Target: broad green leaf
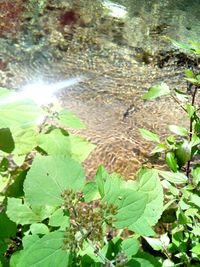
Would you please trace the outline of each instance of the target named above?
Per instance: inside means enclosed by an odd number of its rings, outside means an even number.
[[[77,162],[69,158],[62,156],[36,156],[30,169],[27,175],[24,185],[24,190],[27,201],[31,204],[36,205],[47,205],[58,206],[63,203],[63,199],[61,195],[65,189],[71,189],[75,191],[80,191],[84,188],[85,178],[84,171],[81,165]]]
[[[20,259],[21,255],[21,251],[18,251],[14,252],[11,256],[9,263],[9,266],[12,267],[17,267],[18,265],[18,263]]]
[[[144,99],[148,99],[148,100],[156,98],[161,96],[168,95],[170,94],[170,90],[167,84],[163,82],[162,83],[155,85],[154,86],[150,88],[148,92],[144,94],[142,98]]]
[[[150,131],[143,128],[141,128],[139,129],[140,133],[144,139],[155,142],[159,142],[158,143],[160,142],[159,136],[156,134]]]
[[[0,215],[0,238],[6,238],[15,236],[17,229],[17,227],[15,223],[9,219],[5,213],[1,212]]]
[[[63,111],[60,111],[58,115],[60,123],[64,126],[66,126],[72,128],[76,128],[80,129],[82,128],[86,128],[85,124],[73,113],[69,111],[65,110],[61,110]]]
[[[187,128],[186,130],[184,127],[177,126],[175,125],[169,125],[169,130],[174,133],[181,136],[187,136],[188,134]]]
[[[49,233],[49,229],[45,224],[41,223],[34,223],[30,225],[30,230],[33,235],[40,234],[44,235]]]
[[[138,240],[133,238],[128,238],[124,240],[123,240],[121,244],[122,252],[126,254],[128,258],[129,259],[138,252],[140,245],[140,244]]]
[[[50,216],[49,221],[49,225],[55,227],[60,227],[61,230],[67,229],[65,228],[68,227],[70,223],[69,216],[65,215],[63,210],[64,209],[60,208],[58,209]]]
[[[68,156],[76,160],[81,162],[85,160],[93,149],[96,147],[83,138],[76,136],[72,135],[66,136],[63,135],[60,129],[56,129],[54,130],[48,134],[44,134],[40,135],[39,140],[39,146],[46,152],[50,155],[61,155]]]
[[[26,100],[15,102],[14,98],[12,103],[7,103],[11,94],[8,93],[8,96],[2,99],[1,97],[0,102],[0,124],[2,128],[12,128],[10,129],[17,127],[30,127],[31,125],[35,125],[37,124],[37,120],[43,116],[43,112],[41,108],[37,106],[34,102],[29,100],[25,101]]]
[[[159,170],[158,172],[161,177],[162,175],[162,177],[170,182],[177,184],[182,184],[186,183],[188,179],[187,176],[182,173],[178,172],[174,173],[174,172],[165,171],[161,171]]]
[[[151,255],[145,252],[138,252],[134,257],[133,259],[137,261],[141,264],[140,267],[148,267],[152,266],[157,267],[162,267],[161,263],[159,262],[158,261],[154,255]],[[129,265],[132,267],[140,266],[138,264],[136,265]],[[141,260],[145,260],[145,264],[143,261]]]
[[[18,224],[24,225],[26,224],[30,224],[34,222],[38,222],[42,220],[42,218],[37,214],[33,212],[33,211],[27,203],[22,203],[22,201],[21,199],[13,198],[8,198],[7,210],[7,214],[10,219]]]
[[[114,223],[117,228],[127,228],[139,234],[148,236],[150,235],[154,235],[154,231],[150,227],[156,224],[162,213],[163,209],[163,193],[162,186],[159,180],[157,173],[153,170],[149,170],[142,173],[134,183],[128,183],[124,182],[124,190],[122,186],[122,181],[118,180],[115,184],[115,180],[108,178],[105,183],[104,189],[105,193],[103,200],[105,202],[112,203],[118,207],[118,213],[114,216],[116,220]]]
[[[13,131],[13,136],[15,144],[15,150],[12,152],[16,155],[26,155],[26,154],[31,152],[38,144],[37,142],[37,138],[38,134],[34,128],[24,128],[26,129],[20,128],[14,128]]]
[[[38,139],[39,147],[43,149],[47,154],[52,155],[61,155],[70,156],[71,152],[70,141],[68,137],[63,135],[60,129],[56,129],[47,134],[40,134],[39,138]]]
[[[100,196],[97,186],[96,182],[90,181],[89,183],[88,181],[85,185],[83,190],[84,198],[85,201],[88,202],[95,200],[100,199],[101,196]]]
[[[39,240],[40,240],[39,236],[37,235],[25,235],[22,240],[23,248],[25,249],[30,248],[30,246],[34,245],[34,243],[38,241]]]
[[[0,131],[0,150],[4,151],[2,152],[10,153],[12,152],[15,146],[15,144],[13,138],[13,137],[9,128],[1,128]]]
[[[70,142],[71,150],[71,155],[72,159],[82,162],[85,160],[94,149],[96,146],[87,141],[86,139],[78,136],[73,135],[69,135],[68,137]]]
[[[46,267],[55,266],[64,267],[71,266],[71,257],[69,252],[64,250],[63,248],[64,240],[64,233],[60,232],[53,232],[47,235],[46,235],[34,243],[34,244],[22,251],[22,254],[19,261],[18,266],[21,267],[32,267],[30,266],[39,267]]]
[[[4,239],[0,239],[0,254],[4,254],[6,251],[8,247],[8,242],[5,242],[8,240]]]

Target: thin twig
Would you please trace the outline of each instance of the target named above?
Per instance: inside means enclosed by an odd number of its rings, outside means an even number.
[[[173,94],[172,92],[171,95],[171,96],[176,103],[186,112],[188,111],[185,109],[185,108],[178,100]]]
[[[190,128],[189,133],[190,131],[189,136],[189,141],[191,141],[193,136],[192,127],[193,129],[193,120],[194,120],[192,116],[190,119]],[[186,175],[188,178],[189,179],[190,174],[190,170],[191,160],[190,160],[187,162]],[[191,104],[193,107],[195,103],[195,99],[198,87],[195,87],[194,93],[192,95],[192,100]]]

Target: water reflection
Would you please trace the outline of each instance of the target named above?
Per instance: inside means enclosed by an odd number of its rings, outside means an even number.
[[[44,1],[28,0],[16,0],[15,5],[5,0],[1,0],[0,5],[1,12],[0,21],[0,85],[15,89],[19,89],[34,82],[35,78],[39,78],[53,84],[72,77],[88,76],[89,78],[63,91],[60,95],[60,99],[66,107],[71,109],[87,122],[89,130],[80,132],[99,146],[86,163],[89,170],[93,170],[101,163],[106,165],[111,170],[119,171],[128,176],[132,175],[140,164],[145,158],[150,146],[140,138],[137,127],[146,127],[150,130],[162,132],[168,122],[184,121],[181,113],[170,99],[146,103],[141,100],[141,96],[153,83],[164,81],[173,86],[185,86],[180,81],[182,71],[176,63],[176,59],[165,37],[169,36],[177,40],[191,38],[197,41],[200,27],[199,12],[200,3],[196,0],[190,1],[176,0],[161,1],[121,0],[116,1],[100,0],[48,0]],[[162,49],[169,61],[163,63],[162,69],[156,64],[155,57],[159,55]]]

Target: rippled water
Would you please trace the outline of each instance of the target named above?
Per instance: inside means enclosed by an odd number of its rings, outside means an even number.
[[[89,174],[94,173],[95,168],[100,164],[104,164],[111,171],[117,171],[128,177],[133,175],[142,162],[146,161],[151,145],[142,140],[138,132],[139,126],[165,134],[167,124],[179,122],[187,125],[185,118],[173,101],[169,99],[147,102],[141,100],[142,94],[153,84],[164,80],[172,87],[181,87],[186,85],[181,81],[183,68],[177,65],[177,59],[173,57],[160,68],[154,59],[160,50],[169,51],[171,47],[164,37],[169,36],[176,39],[197,38],[200,27],[198,10],[200,6],[200,2],[194,0],[190,3],[182,0],[176,1],[143,1],[139,0],[109,1],[92,0],[84,1],[43,1],[45,6],[38,6],[34,0],[25,1],[17,0],[15,8],[19,6],[11,22],[5,20],[11,19],[8,15],[13,6],[7,6],[7,14],[5,10],[5,1],[0,2],[0,9],[4,12],[0,19],[2,27],[0,33],[0,84],[13,89],[19,89],[26,84],[36,82],[39,78],[52,83],[72,77],[84,75],[88,78],[79,85],[64,89],[58,96],[65,107],[72,110],[87,123],[89,129],[81,131],[82,135],[97,145],[96,149],[85,163]],[[22,2],[26,4],[20,12]]]

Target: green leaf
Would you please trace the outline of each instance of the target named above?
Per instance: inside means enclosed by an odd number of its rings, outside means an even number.
[[[158,172],[161,177],[162,175],[162,177],[170,182],[177,184],[183,184],[187,182],[188,180],[187,176],[182,173],[178,172],[175,173],[167,171],[161,171],[159,170]]]
[[[17,228],[16,224],[9,219],[5,213],[1,212],[0,215],[0,238],[6,238],[10,237],[15,236],[17,229]]]
[[[0,131],[0,150],[4,151],[2,152],[10,153],[12,152],[15,146],[15,145],[11,132],[9,128],[1,128]]]
[[[40,240],[39,236],[37,235],[25,235],[22,240],[23,248],[26,249],[33,245],[33,244],[39,240]]]
[[[64,267],[71,266],[71,257],[69,252],[64,250],[63,251],[64,235],[62,232],[53,232],[47,235],[46,235],[28,247],[23,251],[18,264],[19,267],[28,267],[32,266],[43,267],[55,266]]]
[[[198,85],[199,85],[200,82],[196,79],[194,78],[185,78],[185,80],[193,84]]]
[[[159,142],[158,143],[160,142],[159,136],[156,134],[150,131],[143,128],[141,128],[139,129],[140,133],[144,139],[155,142]]]
[[[192,248],[191,251],[196,254],[199,255],[200,255],[200,244],[198,244]]]
[[[88,202],[95,200],[100,199],[101,196],[100,196],[97,186],[96,182],[90,181],[92,182],[87,182],[86,185],[85,185],[83,190],[84,198],[85,201]]]
[[[68,138],[68,136],[64,136],[61,131],[60,129],[56,129],[47,134],[40,134],[38,141],[40,148],[42,148],[47,154],[52,155],[61,155],[70,156],[71,152],[70,153],[71,148],[70,145],[70,141]]]
[[[64,209],[60,208],[58,209],[50,216],[49,221],[49,225],[55,227],[60,227],[61,231],[62,230],[66,229],[67,226],[68,228],[70,223],[69,216],[65,215],[63,210]]]
[[[198,164],[196,167],[192,169],[192,173],[193,179],[197,185],[200,181],[200,167]]]
[[[64,125],[62,126],[66,126],[72,128],[77,128],[79,129],[86,128],[85,124],[73,113],[69,111],[65,110],[61,110],[63,111],[60,111],[58,115],[60,123]]]
[[[168,148],[163,144],[160,144],[156,145],[156,146],[151,152],[151,154],[160,153],[166,150]]]
[[[81,162],[85,160],[93,149],[95,148],[95,145],[91,144],[86,140],[83,138],[76,136],[72,135],[66,136],[63,135],[60,129],[55,129],[48,134],[44,134],[40,135],[39,140],[39,146],[46,152],[50,155],[61,155],[68,156],[76,160]]]
[[[116,181],[110,178],[107,179],[104,186],[105,194],[103,200],[105,202],[112,203],[118,207],[118,213],[114,217],[117,221],[113,223],[118,229],[127,228],[139,234],[148,236],[150,235],[154,235],[154,231],[150,227],[156,224],[162,213],[163,209],[163,193],[162,186],[160,182],[156,171],[152,170],[145,170],[138,178],[136,182],[130,183],[124,182],[124,190],[119,179],[116,183]]]
[[[38,234],[44,235],[49,233],[49,229],[45,224],[41,223],[33,223],[32,225],[31,223],[30,230],[33,235]]]
[[[25,170],[26,171],[21,171],[15,178],[13,183],[10,185],[6,191],[6,196],[9,197],[16,197],[14,198],[22,197],[24,194],[23,189],[23,185],[25,177],[26,177],[27,171]]]
[[[13,103],[7,103],[12,95],[12,94],[8,92],[8,94],[2,99],[1,97],[0,104],[0,126],[3,128],[12,128],[10,129],[17,127],[30,127],[31,125],[35,125],[37,124],[37,120],[44,114],[41,108],[36,105],[33,101],[27,100],[15,102],[13,98]]]
[[[131,259],[131,257],[137,253],[139,249],[140,245],[139,241],[136,239],[132,238],[128,238],[124,240],[123,240],[121,244],[122,252],[126,254],[129,260]]]
[[[174,172],[178,171],[177,170],[177,161],[175,157],[175,154],[172,152],[168,152],[166,155],[165,160],[169,168]]]
[[[194,74],[193,70],[189,69],[186,69],[185,72],[186,77],[189,78],[195,78],[195,74]]]
[[[72,159],[82,162],[83,162],[94,149],[96,146],[87,141],[86,139],[78,136],[73,135],[69,135],[68,137],[70,142],[71,150],[71,155]]]
[[[17,251],[15,252],[11,255],[11,256],[9,264],[10,267],[14,267],[18,266],[18,263],[20,259],[21,255],[21,251]]]
[[[148,99],[148,100],[156,98],[162,96],[171,94],[170,93],[170,91],[168,85],[165,83],[163,82],[150,88],[148,92],[144,94],[142,98],[144,99]]]
[[[99,193],[102,198],[103,198],[105,194],[104,191],[104,185],[106,181],[109,177],[109,175],[103,166],[99,166],[99,167],[96,173],[95,178],[95,179]]]
[[[31,152],[38,144],[37,142],[37,138],[38,134],[34,128],[25,128],[27,129],[19,128],[14,128],[13,131],[13,136],[15,143],[15,150],[12,152],[16,155],[26,155],[26,154]]]
[[[198,207],[200,208],[200,196],[199,196],[196,194],[194,194],[190,193],[190,200],[189,201],[194,204]]]
[[[184,127],[177,126],[175,125],[169,125],[169,130],[174,133],[181,136],[187,136],[188,134],[187,128],[186,130]]]
[[[187,112],[189,116],[190,119],[194,114],[195,112],[195,107],[193,105],[189,104],[187,104]]]
[[[190,44],[187,44],[175,41],[175,40],[170,39],[173,45],[178,48],[181,49],[186,50],[190,52],[194,52],[195,51],[194,47]]]
[[[61,195],[65,189],[71,189],[75,191],[80,191],[84,188],[85,178],[84,171],[81,165],[77,162],[69,158],[62,156],[36,156],[30,169],[27,175],[24,185],[24,190],[27,201],[31,204],[36,205],[47,205],[58,206],[63,203],[63,199]]]
[[[147,242],[153,249],[157,251],[162,250],[163,247],[162,244],[161,240],[159,238],[155,238],[145,237],[144,238]]]
[[[140,267],[154,266],[155,267],[162,267],[161,263],[159,262],[158,261],[155,257],[154,255],[151,255],[145,252],[138,252],[137,255],[134,256],[134,260],[142,259],[147,261],[147,265],[140,265]],[[133,266],[134,267],[138,266],[136,265],[132,265],[131,267]]]
[[[48,207],[37,207],[31,208],[26,202],[24,203],[23,204],[21,199],[13,198],[8,198],[7,210],[7,214],[10,219],[18,224],[24,225],[29,224],[31,224],[35,222],[39,222],[47,218],[49,214],[48,209]],[[45,212],[41,209],[47,209],[47,212]]]

